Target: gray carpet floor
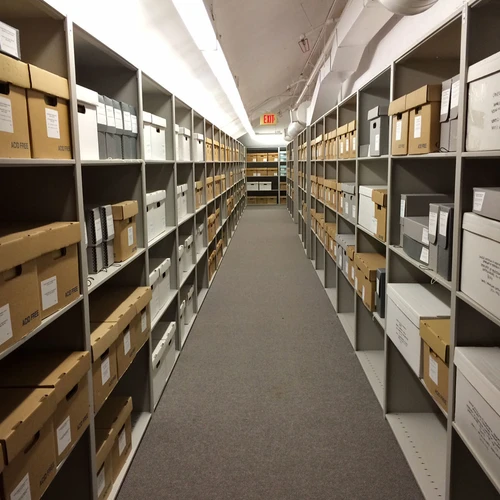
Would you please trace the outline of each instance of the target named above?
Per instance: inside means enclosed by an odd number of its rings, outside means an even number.
[[[297,237],[297,228],[284,208],[247,208],[152,420],[119,495],[119,500],[158,499],[187,500],[352,500],[423,499],[420,491],[388,425],[383,418],[382,411],[329,301]]]

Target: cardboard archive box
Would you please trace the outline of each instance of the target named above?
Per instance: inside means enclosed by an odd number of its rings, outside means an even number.
[[[387,186],[359,186],[358,221],[359,224],[385,242],[386,228],[386,218],[387,192]]]
[[[357,293],[362,299],[365,306],[371,312],[375,311],[375,299],[377,288],[377,269],[385,269],[386,265],[386,261],[385,257],[377,253],[356,253],[355,256],[354,261],[356,269],[355,272],[355,281],[354,285]]]
[[[96,429],[95,432],[96,454],[97,486],[98,500],[106,500],[111,492],[113,484],[113,479],[112,452],[114,442],[113,437],[112,429]]]
[[[348,131],[348,123],[336,129],[337,131],[337,146],[338,158],[341,159],[348,158],[348,154],[346,151],[346,139]]]
[[[325,229],[327,237],[326,242],[327,240],[326,246],[327,250],[335,261],[336,259],[336,240],[337,226],[335,223],[331,223],[327,222],[325,225]]]
[[[338,266],[346,276],[349,280],[349,261],[354,259],[355,243],[355,235],[349,234],[341,234],[337,233],[336,236],[337,249],[336,260]],[[352,278],[353,287],[355,282],[355,278]]]
[[[2,91],[0,93],[0,99],[4,112],[0,117],[0,156],[6,158],[31,158],[30,137],[28,119],[27,97],[26,93],[30,86],[30,81],[28,65],[20,61],[16,61],[10,57],[0,54],[0,82],[4,83]]]
[[[32,153],[33,158],[72,159],[71,139],[69,121],[69,93],[68,80],[30,64],[29,68],[30,78],[30,87],[27,91],[28,112]]]
[[[356,137],[357,133],[356,128],[356,119],[348,123],[348,131],[345,142],[346,146],[346,152],[348,158],[356,158],[357,154],[357,150]]]
[[[368,111],[367,118],[369,122],[370,134],[369,157],[376,157],[388,154],[388,135],[389,131],[388,106],[377,106]]]
[[[206,183],[207,187],[207,202],[213,199],[214,197],[214,178],[212,177],[207,177]]]
[[[78,119],[79,139],[81,155],[82,160],[99,160],[99,150],[97,112],[99,101],[99,96],[96,92],[81,86],[77,84],[76,88],[78,103],[77,109],[78,113]]]
[[[196,181],[195,187],[196,199],[196,209],[200,208],[204,203],[203,196],[203,181]]]
[[[407,96],[405,95],[391,102],[388,109],[388,113],[392,118],[391,152],[392,156],[408,155],[408,142],[409,120],[409,113],[406,100]]]
[[[210,162],[213,161],[213,155],[212,151],[213,149],[212,143],[212,139],[207,137],[205,141],[205,147],[206,157],[206,161]]]
[[[112,205],[112,212],[114,224],[115,239],[114,240],[114,256],[115,262],[122,262],[134,254],[137,250],[137,240],[136,217],[138,213],[138,204],[136,200],[130,200]]]

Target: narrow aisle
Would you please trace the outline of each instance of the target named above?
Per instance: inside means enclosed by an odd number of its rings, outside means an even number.
[[[390,499],[419,500],[422,496],[390,429],[331,305],[297,237],[297,229],[284,208],[247,208],[168,385],[121,490],[119,500],[158,499],[181,500],[304,500],[365,500]]]

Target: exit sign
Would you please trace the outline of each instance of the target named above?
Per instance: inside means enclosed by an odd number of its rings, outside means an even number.
[[[260,119],[260,125],[275,125],[277,122],[276,115],[274,114],[263,114]]]

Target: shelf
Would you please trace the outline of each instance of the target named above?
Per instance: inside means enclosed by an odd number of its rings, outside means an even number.
[[[182,218],[183,219],[178,220],[178,226],[180,226],[184,223],[192,218],[196,214],[192,213],[188,213],[187,215]]]
[[[207,295],[209,289],[208,288],[204,288],[200,291],[199,291],[197,300],[198,302],[198,311],[199,311],[203,304]]]
[[[48,166],[72,166],[76,164],[75,160],[46,159],[20,158],[0,158],[0,167],[25,167]]]
[[[358,161],[375,161],[379,160],[379,161],[383,160],[387,160],[389,159],[389,155],[381,155],[377,157],[373,156],[372,158],[371,156],[367,157],[358,157]]]
[[[170,164],[174,164],[175,162],[175,160],[166,160],[160,159],[162,160],[152,159],[149,159],[145,160],[145,162],[148,166],[148,164],[153,165]]]
[[[115,500],[118,496],[121,487],[132,462],[139,447],[141,441],[144,436],[152,416],[151,413],[145,412],[133,412],[131,417],[132,419],[132,449],[123,467],[118,475],[110,493],[108,499]]]
[[[145,253],[145,248],[138,248],[136,252],[130,257],[126,260],[120,263],[116,263],[109,267],[103,270],[96,274],[89,274],[87,280],[89,294],[93,292],[127,266],[132,262],[138,258]]]
[[[384,374],[385,358],[383,350],[376,350],[372,351],[357,351],[356,354],[360,363],[381,407],[383,407],[384,391]]]
[[[338,317],[342,325],[349,340],[355,349],[355,315],[353,311],[349,313],[337,313]]]
[[[475,152],[464,152],[462,153],[462,157],[467,158],[488,158],[492,159],[496,158],[500,158],[500,151],[479,151]]]
[[[340,217],[348,223],[354,226],[357,224],[354,223],[346,217],[343,213],[337,212]]]
[[[197,313],[193,313],[193,317],[188,325],[184,325],[184,336],[182,340],[181,338],[181,349],[183,348],[188,337],[191,331],[195,321],[197,317]]]
[[[423,159],[421,160],[430,159],[445,159],[456,158],[457,154],[456,152],[441,153],[430,153],[419,155],[408,155],[396,156],[392,156],[392,160],[417,159]]]
[[[432,395],[429,391],[423,379],[419,378],[420,381],[422,385],[426,391],[429,395],[436,407],[441,411],[443,415],[446,419],[448,418],[448,414],[446,410],[445,410],[436,402],[435,401]]]
[[[177,290],[172,290],[172,288],[165,304],[161,307],[159,312],[151,322],[151,331],[153,331],[156,326],[160,321],[163,315],[166,311],[175,298],[177,294]]]
[[[475,301],[463,292],[458,290],[456,296],[480,313],[492,322],[499,326],[500,326],[500,318],[497,317]]]
[[[187,272],[181,271],[181,276],[179,289],[181,289],[195,268],[196,264],[192,264]]]
[[[381,244],[385,246],[387,246],[387,243],[380,240],[377,236],[367,229],[362,226],[358,224],[357,223],[356,227],[363,232]]]
[[[207,247],[204,247],[201,252],[198,252],[197,255],[196,260],[196,264],[198,264],[203,256],[206,252],[207,251]]]
[[[319,278],[322,285],[324,285],[324,281],[325,271],[321,269],[316,269],[316,274],[317,272],[318,278]]]
[[[390,246],[391,251],[392,251],[404,259],[418,269],[430,277],[434,281],[451,291],[451,283],[440,276],[440,275],[426,267],[425,264],[419,262],[413,259],[407,255],[401,247],[393,245]]]
[[[195,213],[197,214],[199,213],[206,208],[206,204],[201,205],[199,208],[197,208]]]
[[[143,160],[139,159],[110,159],[106,160],[86,160],[81,162],[83,167],[84,166],[94,167],[111,166],[137,165],[142,165]],[[150,164],[150,161],[146,162]]]
[[[445,496],[447,438],[446,429],[437,416],[431,413],[392,413],[385,416],[397,440],[421,490],[426,500],[442,500]]]
[[[72,308],[77,304],[82,301],[84,295],[80,295],[79,297],[72,302],[43,320],[39,326],[29,333],[27,334],[17,342],[2,352],[0,354],[0,360],[6,357],[29,340],[35,336],[39,333],[46,327],[56,320]]]
[[[150,248],[162,240],[170,234],[175,231],[176,227],[177,226],[167,226],[167,227],[164,231],[154,238],[148,242],[148,248]]]
[[[374,313],[373,311],[373,317],[380,325],[383,329],[385,332],[385,328],[386,322],[385,318],[381,318],[379,314],[375,311]]]
[[[325,291],[335,311],[336,311],[337,305],[336,306],[337,298],[337,289],[335,288],[325,288]]]

